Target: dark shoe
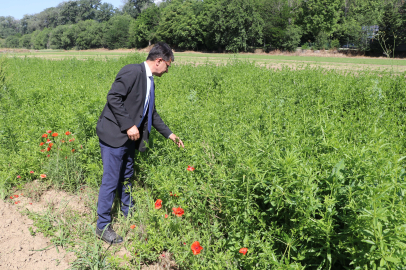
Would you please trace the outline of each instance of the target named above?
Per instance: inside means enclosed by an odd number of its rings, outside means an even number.
[[[106,229],[100,230],[96,225],[96,235],[104,241],[110,244],[119,244],[123,242],[123,238],[117,234],[116,233],[111,227],[112,226],[108,225],[104,228]]]

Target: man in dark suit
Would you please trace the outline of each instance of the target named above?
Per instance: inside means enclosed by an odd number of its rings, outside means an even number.
[[[128,179],[135,173],[133,168],[135,149],[145,151],[148,138],[152,126],[165,137],[170,139],[180,146],[184,147],[183,143],[165,124],[155,109],[155,88],[153,75],[159,77],[168,72],[168,68],[174,60],[173,52],[167,44],[159,42],[150,51],[146,61],[140,64],[128,64],[119,71],[111,88],[107,95],[107,102],[98,121],[96,129],[99,139],[103,164],[103,175],[98,200],[98,217],[96,231],[96,235],[108,243],[117,244],[124,240],[111,228],[111,209],[117,189],[121,200],[121,210],[126,217],[132,205],[132,200],[128,191],[132,185]]]

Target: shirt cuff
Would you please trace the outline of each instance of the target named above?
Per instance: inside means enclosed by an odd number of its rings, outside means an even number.
[[[172,133],[166,138],[169,139],[170,137],[173,133]]]

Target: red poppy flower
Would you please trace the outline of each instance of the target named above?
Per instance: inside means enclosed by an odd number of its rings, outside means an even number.
[[[173,212],[173,214],[174,214],[179,217],[180,217],[184,214],[184,210],[180,207],[176,208],[172,208]]]
[[[239,251],[239,253],[242,253],[243,255],[247,255],[246,254],[248,250],[248,249],[244,247],[245,248],[241,248]]]
[[[173,196],[172,192],[171,191],[169,195],[172,196]]]
[[[47,130],[47,133],[51,133],[52,131],[51,130]]]
[[[48,157],[50,157],[49,153],[47,156]]]
[[[42,152],[43,152],[46,150],[44,149],[39,150]]]
[[[168,218],[168,215],[166,213],[164,217],[167,218]]]
[[[43,138],[47,138],[49,136],[47,134],[43,134],[42,137]]]
[[[160,209],[162,206],[162,200],[161,199],[157,199],[155,203],[155,209]]]
[[[50,142],[49,147],[52,147],[53,145],[53,143],[51,143]]]
[[[46,175],[45,174],[41,174],[40,177],[42,178],[46,178]]]
[[[65,141],[63,140],[60,141],[63,143],[65,143]]]
[[[20,174],[19,176],[18,174],[17,178],[21,178]]]
[[[57,134],[56,132],[51,135],[54,137],[58,136],[58,132]]]
[[[16,204],[20,203],[20,201],[15,201],[15,205]]]
[[[32,205],[31,201],[29,204]]]
[[[192,251],[194,255],[196,255],[200,253],[203,248],[198,241],[195,241],[191,246]]]
[[[18,198],[20,196],[18,195],[14,195],[14,198]]]
[[[74,139],[69,139],[69,142],[72,142],[73,140]]]
[[[49,139],[47,139],[46,142],[49,143],[52,141]]]
[[[188,166],[187,170],[189,171],[193,171],[196,169],[194,167],[190,166]]]
[[[10,196],[10,199],[13,199],[13,196]]]
[[[75,152],[75,149],[72,149],[72,152]]]
[[[70,135],[72,133],[68,131],[67,130],[65,134],[68,135]]]
[[[33,172],[35,171],[30,171],[31,174],[35,173]]]
[[[133,229],[137,226],[135,225],[131,225],[130,228]],[[68,135],[68,134],[67,133],[67,135]]]
[[[43,146],[44,144],[44,142],[42,142],[41,141],[40,146]]]
[[[47,147],[47,149],[45,150],[50,151],[51,149],[51,147]]]

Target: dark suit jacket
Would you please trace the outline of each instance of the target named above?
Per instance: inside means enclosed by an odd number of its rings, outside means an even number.
[[[146,95],[147,80],[144,63],[139,64],[132,64],[124,66],[118,73],[112,86],[107,95],[107,102],[99,118],[96,129],[98,137],[105,143],[113,147],[119,147],[125,144],[128,139],[129,139],[126,130],[134,125],[138,126],[140,134],[140,139],[136,141],[136,148],[140,151],[145,151],[145,142],[148,142],[149,133],[147,127],[147,114],[144,118],[144,120],[139,126],[142,117]],[[157,112],[154,105],[152,121],[152,126],[167,139],[172,132],[163,121]]]

